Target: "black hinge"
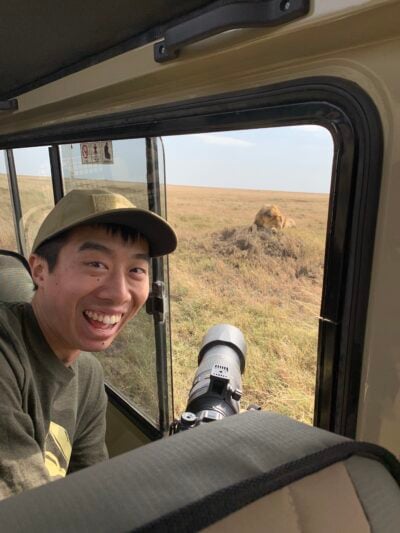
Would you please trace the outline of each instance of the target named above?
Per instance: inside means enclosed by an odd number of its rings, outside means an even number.
[[[0,101],[0,111],[13,111],[18,110],[18,103],[17,99],[9,99],[11,100]]]
[[[146,312],[153,315],[155,320],[160,323],[164,323],[166,316],[166,311],[167,307],[166,303],[165,286],[164,282],[160,281],[155,281],[152,285],[152,290],[146,302]]]
[[[264,27],[280,25],[306,15],[310,8],[310,0],[266,0],[254,2],[238,2],[221,6],[166,30],[164,40],[157,42],[154,46],[154,58],[156,62],[162,63],[176,58],[183,47],[231,29],[255,27]]]

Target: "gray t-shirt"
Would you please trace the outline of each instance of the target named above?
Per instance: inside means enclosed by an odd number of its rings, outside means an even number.
[[[43,484],[72,472],[101,461],[107,458],[105,443],[105,418],[107,399],[105,394],[103,373],[100,364],[92,354],[82,353],[70,367],[66,367],[56,356],[45,340],[30,304],[26,303],[0,303],[0,499]]]

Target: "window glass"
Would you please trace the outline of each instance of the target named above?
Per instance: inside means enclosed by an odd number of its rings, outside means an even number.
[[[9,185],[5,161],[6,151],[0,151],[0,227],[2,228],[0,234],[0,248],[13,251],[18,251],[15,230],[14,226],[12,222],[13,218],[13,213]]]
[[[24,233],[25,243],[25,255],[29,255],[39,227],[46,216],[54,205],[48,147],[34,147],[13,150],[22,215],[20,226]]]
[[[197,357],[202,337],[211,326],[220,323],[230,323],[240,328],[246,338],[248,349],[241,407],[256,403],[264,409],[276,411],[312,424],[315,391],[318,329],[318,317],[320,311],[328,206],[333,154],[333,139],[325,128],[305,126],[173,136],[164,138],[166,169],[168,216],[178,235],[178,249],[170,258],[171,321],[173,356],[175,414],[179,415],[184,410],[197,366]]]
[[[90,188],[105,189],[122,194],[128,198],[138,207],[148,209],[149,205],[147,186],[146,139],[133,140],[124,140],[69,144],[60,146],[63,179],[65,193],[77,188]],[[152,420],[158,424],[158,410],[157,379],[153,317],[143,310],[130,322],[107,350],[96,354],[102,363],[106,381],[120,392],[123,396]]]
[[[61,145],[62,172],[64,181],[64,189],[66,193],[75,188],[105,188],[114,192],[122,194],[131,200],[136,207],[148,208],[146,150],[145,139],[126,140],[93,142]]]

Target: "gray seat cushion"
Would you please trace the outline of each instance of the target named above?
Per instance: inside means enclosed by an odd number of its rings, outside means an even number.
[[[31,301],[33,294],[34,285],[31,277],[28,264],[25,258],[18,253],[5,250],[0,250],[0,301],[8,302],[19,301]]]

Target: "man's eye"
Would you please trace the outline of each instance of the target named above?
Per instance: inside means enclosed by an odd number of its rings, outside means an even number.
[[[147,269],[140,267],[135,267],[131,269],[131,273],[132,272],[136,274],[147,274]]]
[[[102,263],[98,261],[94,261],[87,263],[88,266],[96,268],[105,268],[105,265]]]

